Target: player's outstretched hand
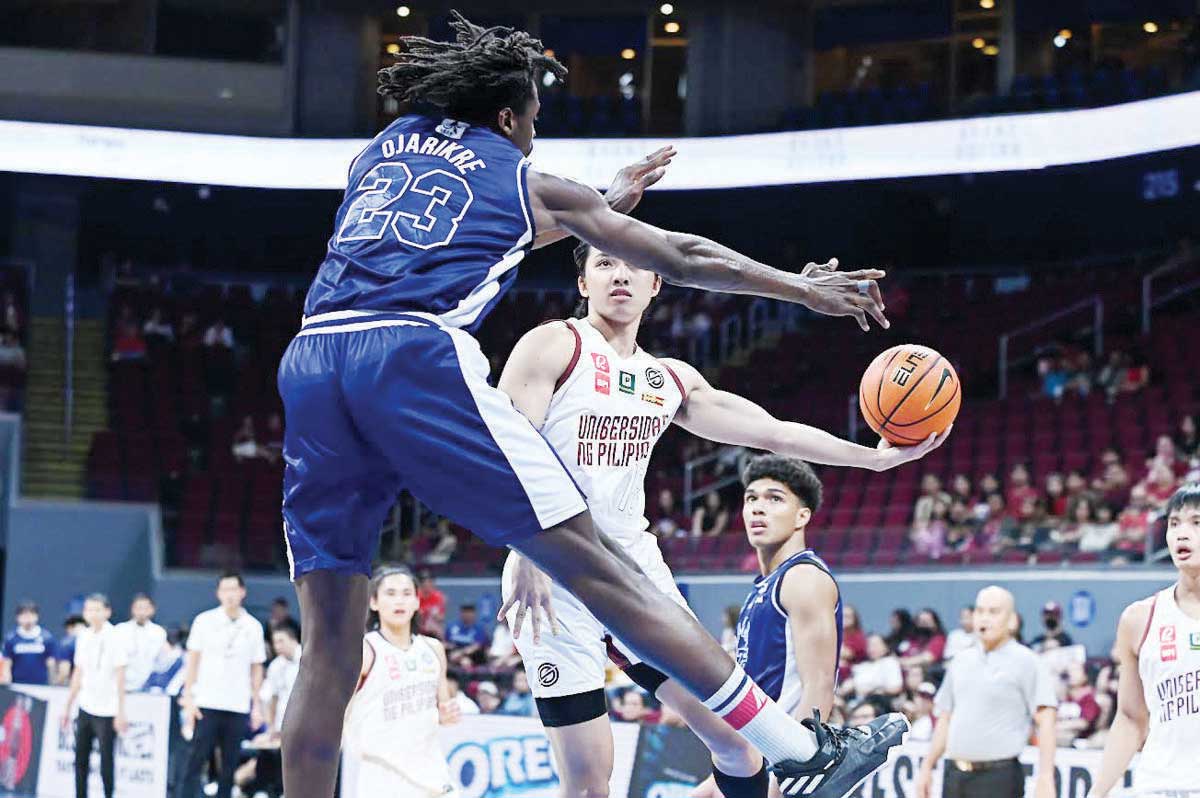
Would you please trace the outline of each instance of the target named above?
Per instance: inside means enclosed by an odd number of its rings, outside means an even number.
[[[653,152],[642,159],[621,169],[614,178],[605,195],[606,200],[612,209],[621,213],[630,213],[641,200],[645,190],[659,181],[664,175],[667,167],[677,152],[671,144]]]
[[[941,446],[953,430],[953,424],[941,434],[931,434],[926,440],[919,444],[911,446],[895,446],[885,439],[881,438],[877,447],[878,458],[874,470],[879,471],[884,471],[921,458]]]
[[[885,277],[887,273],[879,269],[865,269],[847,272],[838,271],[838,260],[834,258],[824,264],[808,263],[801,272],[801,277],[807,281],[810,289],[810,297],[803,302],[809,308],[825,315],[838,316],[853,316],[864,331],[869,331],[868,315],[885,330],[891,326],[883,313],[885,307],[877,281]]]
[[[453,725],[458,723],[461,719],[461,707],[455,700],[439,701],[438,708],[440,725]]]
[[[548,576],[539,570],[528,558],[522,556],[517,558],[514,574],[512,593],[500,609],[497,615],[498,622],[507,617],[509,610],[515,608],[515,616],[511,623],[511,629],[514,639],[519,638],[527,611],[532,610],[532,631],[534,644],[539,644],[543,612],[553,635],[558,635],[558,627],[551,600],[551,582]]]

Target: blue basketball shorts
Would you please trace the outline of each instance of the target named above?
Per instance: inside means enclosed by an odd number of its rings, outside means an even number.
[[[488,384],[489,364],[472,335],[444,326],[425,314],[343,311],[308,317],[281,359],[277,382],[285,410],[283,517],[292,579],[316,570],[368,574],[377,549],[381,526],[402,488],[434,511],[498,547],[518,542],[587,510],[583,495],[550,445],[502,392]]]

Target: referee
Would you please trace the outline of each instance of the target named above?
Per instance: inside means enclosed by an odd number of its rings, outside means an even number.
[[[1003,588],[990,586],[979,592],[975,605],[974,626],[978,644],[957,654],[950,663],[935,702],[938,721],[928,755],[922,764],[916,785],[917,798],[930,797],[933,770],[944,753],[947,757],[941,798],[1023,798],[1025,781],[1024,771],[1017,758],[1027,743],[1032,722],[1036,720],[1039,755],[1035,798],[1052,798],[1056,795],[1054,762],[1056,739],[1056,690],[1051,675],[1038,656],[1013,638],[1018,623],[1012,594]]]

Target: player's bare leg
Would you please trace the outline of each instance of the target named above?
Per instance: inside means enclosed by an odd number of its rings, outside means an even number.
[[[339,762],[344,714],[359,677],[362,664],[362,639],[368,608],[368,580],[366,576],[337,573],[330,571],[315,571],[301,577],[295,583],[299,601],[305,648],[298,674],[285,714],[281,746],[284,791],[288,798],[333,798]]]
[[[608,798],[610,781],[614,765],[614,747],[611,724],[607,715],[581,723],[559,727],[549,727],[545,730],[553,751],[555,762],[560,775],[560,798]]]
[[[693,732],[705,745],[712,754],[714,764],[724,773],[737,777],[746,777],[756,775],[763,767],[762,755],[735,732],[730,725],[716,715],[673,678],[662,684],[656,692],[656,697],[679,714]]]

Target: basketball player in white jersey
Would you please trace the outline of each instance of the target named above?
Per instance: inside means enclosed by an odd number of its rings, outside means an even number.
[[[1145,797],[1200,798],[1200,482],[1180,487],[1167,504],[1167,542],[1173,563],[1179,571],[1179,580],[1155,595],[1127,606],[1119,621],[1116,646],[1120,668],[1117,712],[1105,745],[1101,767],[1091,796],[1105,798],[1122,777],[1136,751],[1142,751],[1134,771],[1133,785],[1136,795]]]
[[[710,440],[789,454],[816,463],[884,470],[921,457],[942,442],[936,435],[914,448],[863,447],[808,426],[777,420],[753,402],[712,387],[696,369],[679,360],[657,359],[637,346],[641,316],[661,287],[661,277],[583,244],[575,249],[578,288],[587,305],[586,317],[545,324],[527,333],[515,346],[498,384],[547,439],[587,497],[593,518],[607,545],[638,568],[675,603],[687,608],[644,517],[644,479],[654,445],[671,422]],[[739,713],[711,712],[674,681],[642,662],[618,640],[613,640],[585,606],[557,584],[550,585],[530,561],[514,552],[505,566],[501,615],[509,618],[557,762],[564,798],[603,798],[607,794],[614,756],[604,693],[604,666],[610,654],[640,686],[676,710],[713,752],[718,782],[727,798],[750,798],[765,794],[767,779],[762,757],[738,736]],[[553,636],[540,634],[541,613],[562,630]],[[902,737],[894,723],[886,728],[898,745]],[[833,734],[827,726],[814,724],[818,735]],[[528,609],[534,609],[530,628],[522,624]]]
[[[344,739],[345,750],[358,761],[356,798],[435,798],[456,793],[438,738],[438,726],[459,721],[458,705],[450,699],[446,679],[447,661],[441,641],[411,632],[419,605],[414,577],[405,567],[385,566],[377,570],[369,585],[370,611],[379,624],[363,638],[363,663],[359,684],[347,710]]]

